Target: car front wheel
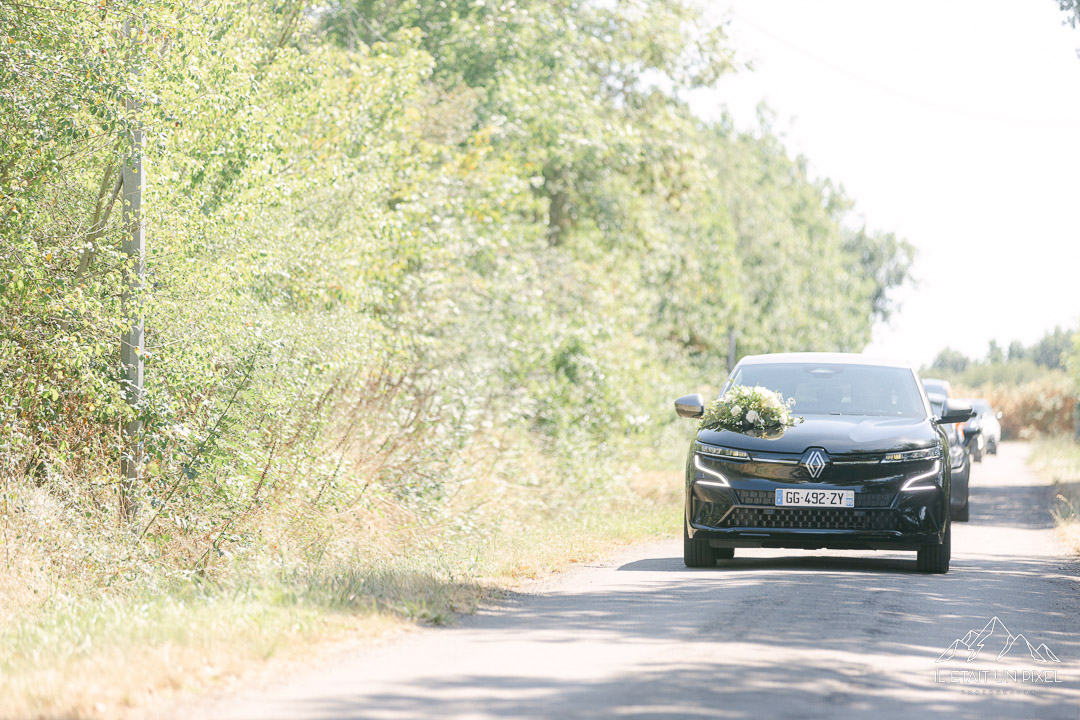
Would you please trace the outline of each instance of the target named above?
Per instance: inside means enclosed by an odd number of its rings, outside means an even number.
[[[698,568],[715,567],[716,561],[716,555],[714,550],[706,540],[698,540],[690,537],[684,519],[684,563],[687,568]]]
[[[965,522],[969,521],[969,502],[965,502],[965,504],[959,509],[953,512],[952,516],[952,520],[961,522]]]
[[[917,551],[917,568],[920,572],[940,574],[948,573],[951,557],[951,521],[946,526],[944,537],[941,544],[924,546]]]

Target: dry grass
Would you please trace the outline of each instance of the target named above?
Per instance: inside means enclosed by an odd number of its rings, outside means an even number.
[[[288,504],[258,517],[260,542],[214,559],[202,575],[162,562],[161,549],[94,517],[74,517],[48,488],[7,487],[0,512],[0,717],[109,717],[165,701],[179,691],[222,687],[270,663],[300,661],[332,640],[378,635],[418,623],[451,623],[455,613],[472,611],[486,595],[577,563],[592,560],[623,543],[673,534],[678,526],[679,473],[641,473],[628,482],[583,494],[571,486],[550,486],[503,477],[465,483],[426,515],[386,494],[370,491],[364,503],[349,507],[304,509]]]
[[[973,387],[964,387],[954,384],[960,396],[986,398],[995,409],[1002,412],[1001,425],[1004,439],[1032,440],[1052,435],[1064,428],[1072,427],[1073,410],[1076,399],[1071,379],[1062,371],[1044,371],[1040,377],[1023,382],[987,383]]]
[[[452,623],[456,613],[471,612],[488,595],[606,553],[620,544],[677,533],[682,481],[680,472],[641,472],[620,479],[591,466],[597,477],[578,478],[528,432],[488,431],[459,455],[416,456],[420,444],[388,442],[385,428],[368,427],[380,414],[369,404],[345,418],[338,434],[355,442],[300,456],[343,458],[317,487],[299,482],[307,476],[288,463],[263,474],[269,481],[260,501],[244,503],[239,512],[214,514],[196,501],[151,507],[134,523],[122,526],[106,508],[112,489],[72,477],[47,478],[40,484],[10,481],[0,489],[0,718],[112,718],[168,702],[178,692],[219,688],[273,664],[303,661],[331,641],[377,636],[416,625]],[[439,483],[408,485],[417,467],[438,475]]]
[[[1029,462],[1036,471],[1053,482],[1057,491],[1055,506],[1053,512],[1060,537],[1073,554],[1080,554],[1080,445],[1065,436],[1056,438],[1045,438],[1035,441]]]
[[[113,717],[127,709],[169,697],[178,691],[214,687],[241,678],[262,661],[300,659],[315,641],[337,637],[346,632],[374,634],[400,625],[402,617],[374,610],[364,613],[319,613],[314,607],[280,605],[271,598],[255,596],[237,597],[224,594],[195,597],[177,594],[160,597],[101,599],[95,604],[71,598],[69,608],[56,607],[7,631],[4,638],[5,652],[16,646],[20,649],[8,658],[0,682],[0,713],[5,717]]]

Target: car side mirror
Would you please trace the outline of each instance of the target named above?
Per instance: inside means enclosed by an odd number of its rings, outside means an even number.
[[[680,417],[693,418],[700,418],[704,414],[705,406],[705,402],[703,396],[699,393],[682,396],[675,401],[675,406],[676,412]]]
[[[974,416],[974,412],[970,403],[956,399],[950,398],[945,400],[943,405],[941,415],[934,421],[940,424],[965,423]]]

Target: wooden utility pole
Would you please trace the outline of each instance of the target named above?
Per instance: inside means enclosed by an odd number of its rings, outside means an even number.
[[[130,151],[122,167],[123,222],[125,230],[121,249],[127,260],[124,272],[121,310],[127,325],[121,339],[121,358],[125,371],[127,402],[136,415],[124,427],[124,447],[121,463],[121,513],[126,517],[133,517],[137,509],[135,499],[136,491],[141,479],[143,455],[141,410],[143,395],[143,369],[144,329],[140,296],[145,276],[145,229],[141,210],[142,192],[145,179],[142,153],[143,145],[143,132],[140,125],[136,124],[132,127]],[[129,20],[124,22],[124,33],[130,42],[135,43],[133,24]],[[128,99],[125,105],[133,117],[141,107],[136,100]]]

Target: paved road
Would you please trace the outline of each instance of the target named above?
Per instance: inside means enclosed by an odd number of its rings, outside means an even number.
[[[283,686],[262,689],[213,708],[208,715],[229,720],[279,718],[876,718],[1080,718],[1080,566],[1059,554],[1046,508],[1051,492],[1024,467],[1025,445],[1004,445],[998,457],[990,457],[973,471],[971,523],[955,526],[953,568],[947,576],[927,576],[914,572],[914,553],[741,551],[733,561],[713,570],[686,570],[677,540],[634,548],[605,564],[580,569],[465,619],[456,628],[424,630],[395,643],[343,659]],[[999,625],[972,662],[965,648],[947,662],[935,662],[954,641],[983,628],[994,618],[1044,652],[1048,662],[1036,662],[1020,637],[1001,661],[995,658],[1009,635]]]

